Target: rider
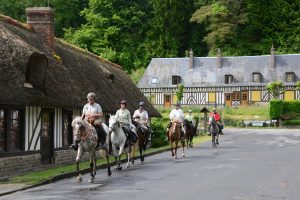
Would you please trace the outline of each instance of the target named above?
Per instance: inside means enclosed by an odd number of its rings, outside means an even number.
[[[213,108],[212,112],[210,113],[210,117],[214,117],[215,120],[219,128],[219,132],[222,136],[223,133],[222,130],[223,128],[220,122],[221,117],[220,116],[218,112],[217,113],[216,108]]]
[[[129,110],[127,110],[127,102],[126,100],[122,100],[120,103],[120,109],[117,111],[115,116],[118,118],[121,124],[123,130],[128,136],[128,138],[131,145],[137,141],[137,137],[136,133],[132,130],[133,125],[132,124],[131,115]]]
[[[195,126],[195,122],[194,117],[192,113],[192,110],[189,110],[187,116],[186,114],[185,119],[193,126]]]
[[[149,128],[147,124],[148,122],[148,113],[144,108],[145,103],[144,102],[140,102],[139,104],[140,108],[136,110],[135,111],[133,115],[133,119],[140,124],[142,132],[145,133],[146,133],[147,141],[148,142],[150,142],[150,126]]]
[[[176,122],[181,124],[180,140],[181,139],[183,139],[184,134],[184,130],[182,125],[184,118],[184,114],[181,108],[180,109],[180,105],[178,102],[174,104],[175,108],[170,112],[170,123],[168,124],[167,131],[167,137],[168,141],[170,139],[169,136],[168,132],[172,125],[172,122]],[[171,130],[174,131],[176,130]]]
[[[96,97],[95,93],[91,92],[87,95],[88,102],[83,108],[82,115],[82,119],[86,118],[87,121],[92,125],[93,125],[97,133],[98,137],[96,148],[97,150],[100,146],[101,141],[104,145],[105,144],[106,134],[104,129],[103,129],[101,117],[103,117],[103,114],[101,106],[97,103],[95,101],[95,97]],[[76,142],[75,145],[73,144],[70,146],[75,150],[79,149],[78,148],[78,142]]]

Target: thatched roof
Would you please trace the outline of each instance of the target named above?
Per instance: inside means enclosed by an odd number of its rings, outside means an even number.
[[[48,107],[75,108],[81,109],[86,102],[86,96],[88,92],[96,92],[96,100],[102,107],[105,112],[114,113],[119,107],[120,100],[125,99],[128,101],[128,108],[132,112],[138,107],[140,100],[146,103],[146,108],[151,116],[160,116],[160,115],[134,84],[120,66],[86,51],[55,38],[55,54],[51,53],[46,47],[38,35],[27,26],[4,16],[0,16],[0,104],[28,105],[32,105]],[[45,91],[40,91],[24,87],[26,72],[26,68],[30,57],[35,54],[38,55],[44,55],[48,63],[45,78]]]

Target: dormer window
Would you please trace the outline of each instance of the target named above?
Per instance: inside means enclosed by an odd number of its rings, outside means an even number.
[[[172,76],[172,85],[178,85],[181,81],[180,76]]]
[[[285,81],[288,82],[295,82],[295,73],[293,72],[286,72],[285,75]]]
[[[37,90],[43,92],[44,92],[45,84],[45,77],[48,64],[47,58],[43,55],[38,53],[33,53],[30,57],[28,63],[27,62],[26,73],[25,78],[24,87]]]
[[[151,84],[157,84],[157,82],[158,78],[156,77],[152,77],[151,82]]]
[[[252,74],[252,82],[257,83],[261,83],[262,81],[262,77],[261,73],[255,72],[253,73]]]
[[[233,75],[229,74],[227,75],[225,75],[225,84],[229,84],[233,83]]]

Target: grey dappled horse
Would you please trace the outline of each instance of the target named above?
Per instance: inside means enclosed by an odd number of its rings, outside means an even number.
[[[92,183],[95,177],[96,173],[96,152],[95,148],[97,143],[98,136],[94,127],[91,125],[85,120],[84,120],[79,116],[72,121],[73,135],[74,141],[78,141],[78,149],[77,153],[76,162],[77,181],[80,182],[82,181],[81,175],[79,172],[79,164],[81,159],[85,152],[88,152],[90,156],[90,160],[91,176],[89,180],[90,183]],[[106,154],[107,165],[108,175],[109,177],[111,174],[110,166],[109,162],[108,151],[107,147],[102,147],[101,150],[104,150]],[[108,134],[108,128],[105,124],[101,123],[106,133]]]
[[[122,152],[124,151],[127,157],[127,163],[126,168],[129,168],[130,166],[130,160],[131,156],[130,153],[132,148],[129,144],[129,142],[125,133],[122,128],[121,124],[119,120],[116,116],[112,115],[111,115],[109,119],[109,125],[110,139],[112,144],[112,148],[117,166],[117,170],[122,170],[120,158],[121,159]]]
[[[219,145],[218,139],[219,137],[219,127],[217,123],[214,118],[215,117],[210,117],[209,120],[210,124],[209,122],[210,126],[209,124],[209,131],[211,135],[212,139],[212,147],[214,148],[218,147],[216,146]]]

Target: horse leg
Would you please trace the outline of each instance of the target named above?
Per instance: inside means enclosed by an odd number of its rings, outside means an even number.
[[[143,151],[144,147],[143,148],[144,145],[140,143],[139,146],[140,158],[140,162],[143,163],[144,159]]]
[[[182,142],[181,140],[182,150],[182,157],[185,157],[185,140],[183,140]]]
[[[173,147],[173,143],[170,139],[170,148],[171,146],[170,150],[171,148],[171,154],[173,158],[174,156],[174,151]]]
[[[95,169],[94,162],[94,158],[91,157],[90,160],[90,166],[91,174],[90,172],[91,176],[88,182],[91,183],[93,183],[94,177],[95,179],[95,175],[94,172],[95,174],[94,167]]]
[[[131,157],[130,155],[131,159],[131,164],[133,165],[134,164],[135,152],[136,151],[135,148],[135,144],[129,148],[131,148]]]
[[[80,161],[82,153],[82,152],[81,148],[78,148],[78,150],[76,160],[76,175],[77,181],[78,183],[82,182],[82,178],[79,170]]]
[[[111,176],[112,173],[110,168],[109,155],[109,151],[110,150],[106,149],[105,150],[106,155],[105,155],[107,163],[107,175],[110,176]]]
[[[128,169],[131,165],[130,164],[131,157],[129,156],[131,155],[130,150],[131,147],[130,146],[128,152],[126,152],[127,162],[126,168]]]
[[[82,182],[82,178],[80,173],[79,170],[79,161],[80,160],[76,161],[76,173],[77,181],[78,183]]]
[[[175,141],[174,154],[174,159],[177,159],[177,153],[178,141]]]
[[[219,131],[217,134],[216,140],[216,144],[219,145],[218,138],[219,140]]]

